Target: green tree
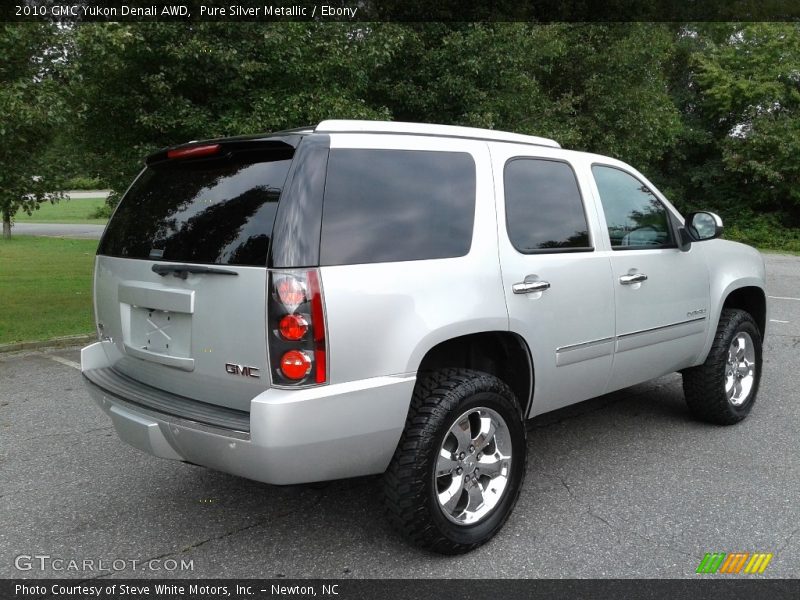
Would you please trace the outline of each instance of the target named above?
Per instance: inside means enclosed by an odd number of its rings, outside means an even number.
[[[556,138],[565,147],[614,155],[639,166],[653,164],[667,152],[680,132],[680,116],[671,99],[664,66],[672,60],[673,33],[666,25],[652,24],[603,25],[506,23],[446,24],[432,23],[403,27],[392,59],[375,73],[376,83],[372,88],[374,101],[388,107],[395,118],[502,129]]]
[[[392,53],[393,35],[375,36],[370,28],[359,29],[345,23],[280,23],[267,25],[246,23],[161,23],[135,24],[103,23],[78,26],[70,76],[71,103],[86,145],[99,156],[105,167],[102,176],[117,193],[124,190],[141,167],[143,156],[161,147],[196,139],[271,131],[313,123],[326,118],[389,118],[389,111],[381,106],[369,106],[365,101],[371,71]]]
[[[794,23],[750,23],[734,29],[724,42],[711,45],[708,51],[695,57],[696,73],[702,110],[727,131],[720,141],[721,157],[726,171],[740,185],[741,205],[764,210],[777,210],[794,216],[796,224],[800,223],[800,131],[800,28]]]
[[[664,25],[637,24],[622,26],[506,23],[492,24],[410,24],[284,23],[269,25],[210,23],[157,23],[149,24],[87,24],[78,26],[71,81],[72,103],[86,143],[105,165],[103,176],[116,191],[124,190],[140,166],[142,157],[157,148],[193,139],[267,131],[315,123],[324,118],[387,118],[495,128],[554,137],[567,147],[610,153],[640,166],[657,162],[676,139],[681,122],[669,94],[663,67],[671,58],[672,31]]]
[[[800,222],[800,166],[796,158],[800,150],[800,30],[795,23],[706,23],[680,26],[677,30],[675,59],[669,73],[673,97],[683,122],[679,139],[660,167],[664,179],[683,209],[715,209],[730,223],[745,227],[760,223],[774,229],[777,223],[796,227]]]
[[[88,164],[101,164],[100,176],[117,192],[123,191],[141,166],[143,156],[158,148],[194,139],[270,131],[336,118],[394,119],[495,128],[556,138],[564,147],[616,156],[645,171],[683,210],[707,207],[744,226],[768,212],[771,224],[787,215],[789,224],[800,220],[800,163],[796,159],[800,145],[798,25],[789,23],[613,24],[451,23],[283,23],[265,25],[241,23],[102,23],[77,25],[70,58],[68,94],[77,145],[86,150]]]
[[[30,214],[44,200],[56,201],[60,195],[53,193],[54,180],[49,177],[41,156],[60,118],[59,99],[55,92],[55,67],[62,55],[58,45],[58,31],[50,25],[34,23],[17,24],[3,23],[0,27],[0,209],[3,225],[3,237],[10,237],[13,216],[21,209]]]

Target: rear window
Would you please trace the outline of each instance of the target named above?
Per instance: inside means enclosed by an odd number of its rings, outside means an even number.
[[[282,149],[247,153],[241,152],[225,158],[187,161],[174,160],[147,167],[125,196],[108,226],[97,253],[118,257],[176,262],[254,266],[266,266],[269,243],[279,199],[291,163],[292,149]]]
[[[469,153],[391,150],[335,149],[330,152],[324,198],[320,256],[322,265],[374,263],[455,257],[466,255],[471,245],[475,209],[476,173],[474,161]]]

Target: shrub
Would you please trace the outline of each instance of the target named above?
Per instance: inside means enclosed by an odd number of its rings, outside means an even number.
[[[110,204],[105,203],[98,207],[91,213],[90,218],[95,219],[106,219],[110,218],[112,213],[114,209]]]
[[[65,188],[69,190],[93,190],[102,189],[104,185],[103,181],[98,177],[80,176],[75,176],[66,180],[65,184]]]

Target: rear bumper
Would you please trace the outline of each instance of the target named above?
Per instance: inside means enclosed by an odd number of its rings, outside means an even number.
[[[249,428],[232,420],[227,427],[202,414],[170,409],[166,404],[146,401],[142,389],[126,388],[124,378],[114,382],[94,376],[93,371],[110,371],[110,364],[103,347],[103,341],[82,349],[81,358],[84,381],[91,396],[110,417],[119,437],[130,445],[158,457],[186,461],[251,479],[273,484],[291,484],[359,476],[383,472],[389,464],[403,429],[415,381],[415,376],[389,376],[299,390],[267,389],[250,402]],[[160,392],[160,400],[169,401],[168,395]],[[178,402],[187,400],[174,396]]]

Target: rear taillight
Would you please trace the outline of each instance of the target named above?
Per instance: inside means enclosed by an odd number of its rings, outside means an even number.
[[[301,381],[310,373],[312,366],[312,360],[305,352],[296,350],[289,350],[281,357],[280,368],[281,372],[286,379],[293,381]]]
[[[288,314],[281,319],[278,329],[281,337],[286,340],[297,341],[302,339],[308,331],[308,322],[304,316],[299,314]]]
[[[295,276],[288,275],[278,278],[275,287],[280,302],[288,309],[294,309],[301,304],[306,301],[306,297],[305,284]]]
[[[323,297],[318,269],[306,270],[276,270],[270,272],[268,307],[268,341],[273,384],[280,386],[303,386],[327,383],[327,354],[325,317]]]

